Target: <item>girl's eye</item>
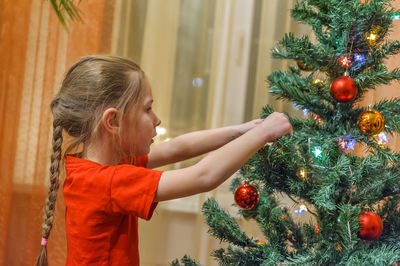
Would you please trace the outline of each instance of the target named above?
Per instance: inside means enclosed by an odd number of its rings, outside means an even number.
[[[152,109],[152,107],[148,107],[146,110],[146,112],[150,112]]]

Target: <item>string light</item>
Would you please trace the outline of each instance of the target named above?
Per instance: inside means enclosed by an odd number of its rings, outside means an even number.
[[[311,148],[311,144],[312,143],[311,138],[308,138],[308,147],[309,151],[310,151],[315,155],[313,156],[318,157],[323,151],[321,147],[319,146],[313,146],[315,147]]]
[[[339,62],[343,65],[341,66],[348,67],[349,67],[351,63],[351,60],[347,57],[349,56],[342,55],[339,60]]]
[[[339,138],[339,142],[338,140],[339,145],[342,149],[347,151],[351,150],[355,150],[354,149],[356,142],[356,140],[351,136],[347,136],[345,137]]]
[[[354,55],[355,61],[359,62],[364,61],[365,57],[361,54],[355,53]]]
[[[388,143],[388,138],[384,132],[381,132],[378,136],[379,141],[382,142]]]
[[[382,133],[379,133],[378,137],[377,135],[378,139],[377,144],[382,147],[385,147],[386,145],[389,141],[388,139],[389,139],[384,132],[380,132]]]
[[[299,214],[304,213],[308,211],[305,205],[301,204],[299,209],[295,210],[295,213]]]
[[[370,32],[366,33],[366,39],[368,42],[370,46],[374,46],[378,37],[378,33],[380,30],[380,26],[373,25]]]
[[[309,110],[305,108],[301,111],[303,111],[303,115],[306,116],[308,115],[309,111]]]
[[[297,174],[297,175],[303,182],[308,181],[308,174],[306,169],[302,167],[298,169]]]
[[[400,20],[400,12],[395,12],[394,14],[393,12],[392,19],[395,20]]]
[[[320,233],[320,228],[318,224],[316,224],[315,227],[315,233],[318,234]]]
[[[354,56],[354,60],[360,64],[361,65],[363,65],[365,62],[365,56],[361,54],[355,53]]]
[[[322,120],[320,116],[319,115],[315,115],[314,120],[315,120],[319,123],[322,123]]]
[[[347,143],[346,147],[347,151],[351,150],[349,149],[354,150],[354,147],[356,143],[356,140],[354,139],[350,139]]]
[[[377,38],[376,33],[375,35],[372,31],[369,36],[366,38],[371,42],[369,43],[374,42],[376,41],[376,36]]]
[[[312,151],[316,158],[317,157],[322,153],[322,148],[318,146],[316,147],[314,147],[313,151]]]
[[[345,148],[346,142],[344,141],[345,140],[340,138],[339,141],[339,145],[342,149],[343,151]]]

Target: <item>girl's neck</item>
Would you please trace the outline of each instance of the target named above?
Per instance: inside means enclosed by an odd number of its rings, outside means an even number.
[[[115,165],[119,164],[122,158],[119,158],[118,153],[115,149],[115,147],[110,139],[111,138],[103,137],[98,136],[94,138],[83,147],[82,158],[88,160],[95,162],[101,165]]]

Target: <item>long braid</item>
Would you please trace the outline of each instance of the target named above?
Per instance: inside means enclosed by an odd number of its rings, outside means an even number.
[[[50,171],[50,185],[48,195],[45,202],[43,218],[42,231],[42,244],[40,252],[37,261],[36,266],[48,266],[47,257],[47,249],[46,247],[47,243],[53,223],[54,213],[59,185],[59,176],[60,170],[59,168],[61,159],[62,151],[62,144],[63,140],[62,133],[63,128],[54,121],[53,124],[53,134],[52,147]]]

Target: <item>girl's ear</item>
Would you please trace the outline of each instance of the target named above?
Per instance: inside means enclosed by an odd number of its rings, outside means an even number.
[[[110,133],[114,135],[117,135],[119,132],[119,125],[118,114],[118,110],[114,108],[107,108],[103,113],[102,120],[102,124],[105,130]]]

